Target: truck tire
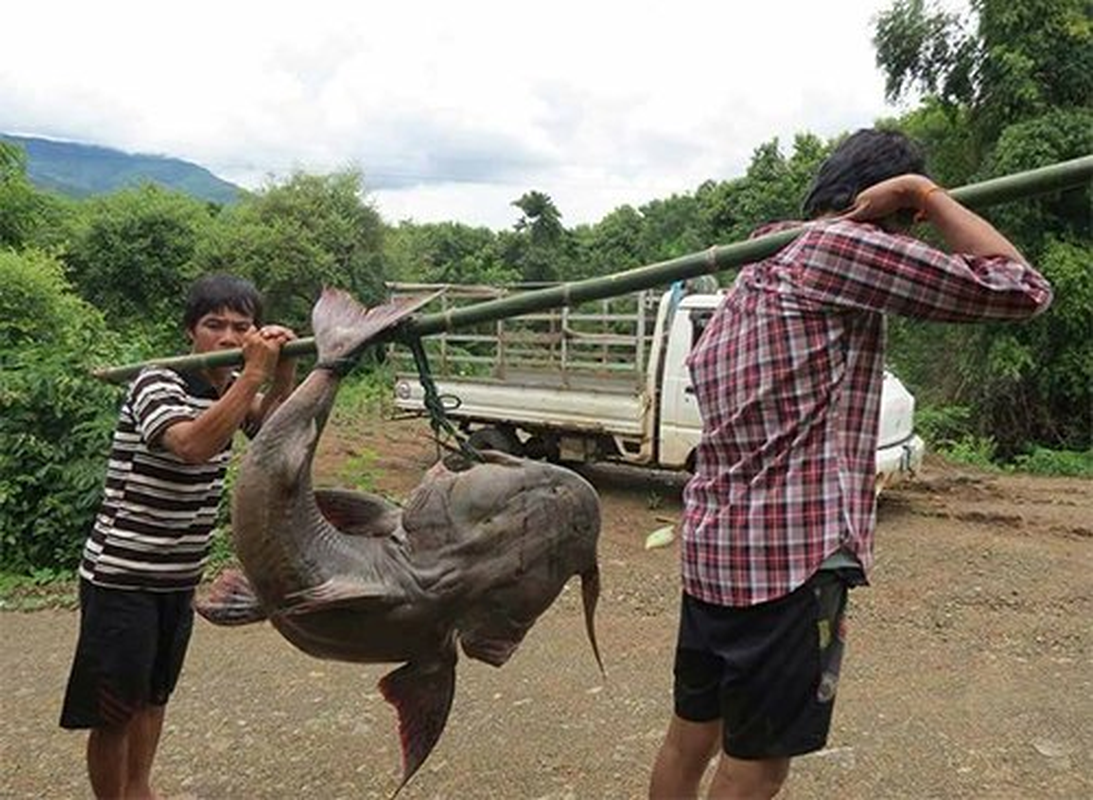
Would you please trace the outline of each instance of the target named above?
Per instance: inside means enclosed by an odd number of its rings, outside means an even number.
[[[557,438],[539,434],[533,434],[524,445],[524,454],[527,458],[557,463],[560,458],[560,450]]]
[[[473,448],[480,451],[487,450],[499,451],[512,455],[521,456],[523,449],[518,439],[513,431],[497,427],[487,427],[476,430],[469,435],[467,442]]]

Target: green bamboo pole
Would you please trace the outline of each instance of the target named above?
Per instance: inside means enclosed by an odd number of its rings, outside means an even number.
[[[728,269],[769,257],[795,239],[803,229],[796,228],[742,242],[712,247],[704,251],[602,277],[572,282],[411,319],[396,330],[379,338],[389,340],[399,335],[426,336],[476,324],[628,293]],[[981,208],[1082,186],[1093,181],[1093,154],[1049,166],[952,189],[950,194],[966,207]],[[143,367],[155,364],[181,371],[239,365],[243,363],[241,349],[167,358],[97,370],[94,374],[105,381],[120,382],[133,378]],[[286,345],[282,350],[283,357],[296,357],[314,354],[316,350],[314,338],[302,338]]]

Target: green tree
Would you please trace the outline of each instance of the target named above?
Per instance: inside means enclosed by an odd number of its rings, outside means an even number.
[[[87,535],[98,504],[119,391],[91,377],[90,366],[113,362],[130,355],[107,329],[101,314],[77,295],[65,279],[60,262],[37,251],[0,251],[0,567],[9,572],[72,568],[78,563],[80,542]]]
[[[492,285],[519,281],[519,274],[503,265],[497,252],[497,235],[484,226],[476,228],[454,222],[419,224],[404,222],[386,231],[384,249],[388,278],[396,281],[413,282]]]
[[[969,21],[918,0],[898,0],[877,20],[877,63],[886,71],[888,95],[892,100],[915,88],[928,93],[922,105],[896,123],[931,146],[930,168],[938,179],[950,185],[1034,168],[1093,153],[1093,33],[1089,4],[1081,0],[1036,0],[1015,4],[992,0],[974,0]],[[1054,284],[1057,298],[1049,311],[1028,324],[971,326],[952,330],[901,322],[893,326],[893,360],[909,365],[912,384],[934,394],[936,402],[970,407],[970,433],[995,439],[1001,456],[1011,457],[1035,443],[1084,449],[1091,443],[1089,309],[1093,307],[1093,286],[1079,277],[1079,265],[1093,263],[1091,193],[1088,187],[989,210],[986,214]]]
[[[703,185],[698,192],[702,213],[713,239],[719,244],[745,240],[759,225],[780,220],[791,220],[800,218],[802,204],[813,176],[832,147],[812,134],[800,134],[795,137],[792,155],[788,159],[783,155],[777,138],[761,145],[755,151],[743,178]]]
[[[1008,125],[1042,115],[1052,110],[1087,107],[1093,97],[1093,25],[1088,0],[1027,0],[1017,3],[1000,0],[972,0],[975,29],[958,15],[921,0],[897,0],[877,21],[874,39],[877,63],[886,74],[886,93],[892,101],[917,88],[955,109],[966,109],[979,146],[988,150]]]
[[[512,203],[524,213],[514,226],[516,236],[503,237],[499,243],[506,264],[519,270],[522,280],[530,282],[551,282],[571,276],[572,253],[570,238],[561,221],[561,214],[548,194],[533,190],[528,192]]]
[[[342,287],[367,303],[377,302],[384,293],[383,220],[366,198],[361,173],[354,169],[326,175],[310,175],[299,171],[283,183],[270,185],[244,199],[236,206],[223,212],[210,236],[203,243],[195,260],[202,271],[225,271],[250,277],[265,295],[268,316],[303,331],[310,326],[310,310],[324,285]]]
[[[81,296],[101,310],[115,329],[150,331],[156,347],[172,348],[179,344],[178,325],[182,297],[197,271],[193,258],[212,220],[208,204],[182,194],[166,190],[154,184],[146,184],[85,201],[81,223],[71,242],[65,259],[72,280]]]
[[[643,233],[644,219],[641,213],[628,204],[614,209],[594,225],[580,225],[573,233],[577,243],[578,260],[585,272],[584,277],[601,276],[643,265],[646,260],[643,248]]]
[[[25,247],[56,248],[66,240],[71,231],[72,203],[34,188],[28,177],[25,150],[21,146],[0,140],[0,248],[6,247],[19,250]]]

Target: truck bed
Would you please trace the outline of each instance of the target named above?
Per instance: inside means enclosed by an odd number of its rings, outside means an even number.
[[[655,298],[643,291],[572,307],[519,316],[432,337],[424,341],[432,376],[452,418],[486,424],[511,423],[529,429],[539,427],[640,437],[647,412],[647,361],[652,342],[653,315],[647,314]],[[445,288],[432,310],[443,312],[470,303],[501,297],[520,288],[401,285],[391,286],[398,293],[417,293]],[[397,406],[402,410],[421,411],[423,392],[407,352],[397,346],[393,352],[398,378]]]
[[[613,381],[588,377],[563,385],[560,379],[537,373],[525,381],[516,381],[512,375],[507,381],[480,379],[442,379],[435,382],[451,418],[487,423],[510,422],[529,428],[561,426],[573,430],[623,436],[641,436],[647,400],[644,392],[635,391],[632,381]],[[398,406],[406,411],[423,409],[423,389],[417,380],[408,380],[401,384],[409,387],[409,397],[398,397]]]

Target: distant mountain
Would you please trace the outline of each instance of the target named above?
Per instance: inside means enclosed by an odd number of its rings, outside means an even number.
[[[22,146],[27,152],[27,176],[36,187],[79,198],[111,192],[124,187],[150,182],[205,200],[222,204],[235,203],[243,189],[217,177],[204,168],[183,160],[162,156],[129,153],[104,147],[0,133],[0,139]]]

